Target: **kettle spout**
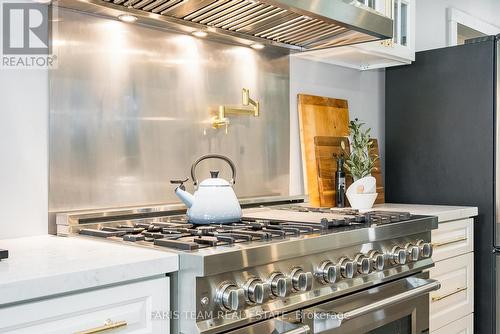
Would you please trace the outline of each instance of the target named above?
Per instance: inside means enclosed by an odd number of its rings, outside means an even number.
[[[194,196],[188,192],[184,190],[179,187],[178,186],[175,190],[175,193],[188,208],[191,208],[194,202]]]

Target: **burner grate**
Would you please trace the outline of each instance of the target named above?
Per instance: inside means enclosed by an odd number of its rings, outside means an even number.
[[[384,224],[397,222],[404,221],[411,219],[412,215],[408,212],[401,212],[379,211],[372,211],[365,214],[367,220],[374,224]]]
[[[411,214],[404,212],[374,211],[362,214],[357,211],[348,209],[336,210],[320,208],[311,208],[296,206],[281,209],[299,213],[308,212],[316,214],[335,212],[335,219],[323,218],[318,222],[303,222],[269,219],[245,218],[239,222],[231,224],[220,224],[197,226],[188,222],[185,216],[161,217],[157,220],[151,221],[139,221],[117,222],[100,227],[92,228],[83,228],[78,232],[83,235],[146,245],[150,245],[187,251],[210,247],[231,245],[243,242],[250,242],[267,241],[312,234],[318,234],[342,232],[356,229],[408,220],[412,218]]]

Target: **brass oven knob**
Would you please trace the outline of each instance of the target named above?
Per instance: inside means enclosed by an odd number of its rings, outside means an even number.
[[[341,276],[344,278],[349,278],[347,279],[353,278],[357,270],[357,263],[352,260],[346,257],[342,257],[339,261],[339,265],[341,269]]]
[[[371,270],[371,263],[370,259],[363,254],[360,253],[355,256],[354,262],[356,262],[358,273],[363,274],[369,274]]]
[[[223,310],[236,311],[242,308],[245,304],[245,293],[243,289],[238,287],[234,284],[230,282],[226,282],[221,285],[217,291],[216,296],[216,300],[219,305]]]
[[[402,265],[406,264],[407,260],[407,254],[406,250],[398,246],[394,246],[391,251],[390,256],[391,262],[396,265]]]
[[[307,291],[311,290],[312,286],[313,277],[312,273],[308,272],[304,272],[301,268],[294,268],[291,273],[290,275],[292,282],[292,286],[295,291]]]
[[[271,293],[271,289],[269,284],[263,282],[258,278],[253,278],[248,280],[244,287],[245,293],[247,300],[252,303],[261,304],[267,302],[269,298]]]
[[[417,246],[410,243],[405,244],[405,248],[407,252],[407,258],[408,262],[413,262],[418,261],[420,254],[420,248]]]
[[[416,245],[419,247],[422,258],[428,258],[432,256],[433,250],[432,244],[424,241],[425,240],[419,240]]]
[[[326,260],[328,261],[323,261],[319,266],[316,272],[316,276],[319,278],[320,282],[325,283],[323,284],[331,283],[329,284],[335,283],[339,274],[337,269],[338,267],[332,263],[333,262]]]
[[[277,272],[272,274],[269,280],[269,284],[271,289],[271,292],[274,296],[279,297],[286,297],[287,293],[289,289],[289,283],[285,276],[281,273]]]
[[[372,269],[376,271],[382,271],[384,268],[385,264],[385,260],[384,255],[380,252],[376,250],[371,250],[368,254],[369,259],[370,257]]]

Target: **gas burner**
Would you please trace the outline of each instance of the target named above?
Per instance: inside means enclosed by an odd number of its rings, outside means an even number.
[[[199,232],[196,234],[205,235],[210,235],[217,231],[217,226],[200,226],[194,231]]]

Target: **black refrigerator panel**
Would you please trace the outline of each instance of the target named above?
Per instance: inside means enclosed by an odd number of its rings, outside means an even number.
[[[483,42],[416,53],[416,61],[412,65],[386,69],[386,160],[385,181],[387,202],[479,206],[479,215],[475,223],[475,333],[495,333],[495,259],[492,253],[494,238],[494,223],[495,105],[495,43],[493,38]]]

